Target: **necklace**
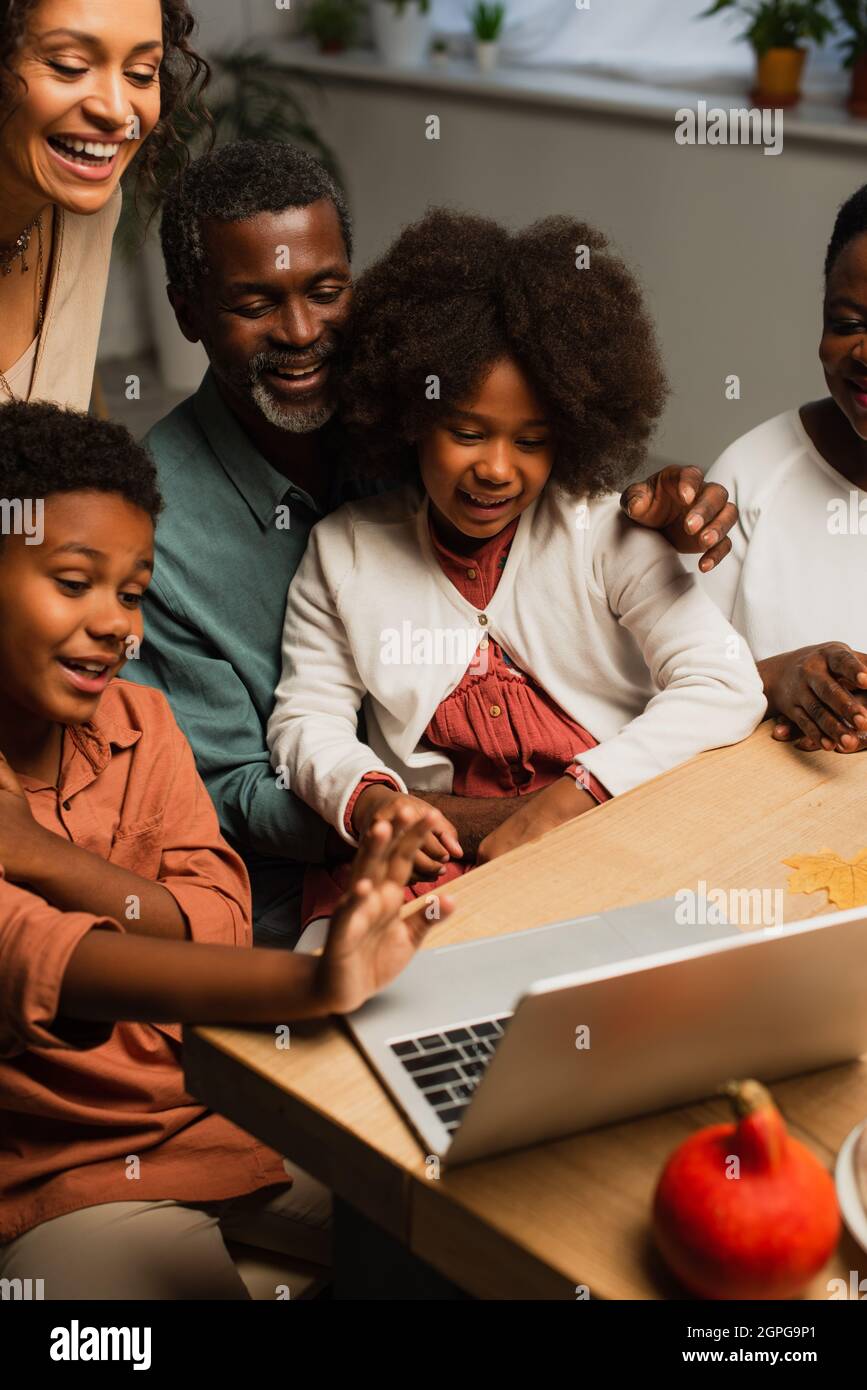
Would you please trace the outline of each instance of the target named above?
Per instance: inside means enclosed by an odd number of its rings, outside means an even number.
[[[16,259],[21,258],[22,264],[22,273],[26,272],[28,267],[24,261],[25,254],[29,248],[33,230],[37,226],[41,231],[41,213],[19,234],[15,241],[10,246],[0,247],[0,268],[5,276],[11,274],[13,265]]]
[[[4,254],[0,255],[0,262],[4,275],[10,274],[14,260],[21,256],[22,275],[29,269],[24,258],[25,254],[29,247],[31,234],[35,225],[38,239],[37,288],[38,309],[37,338],[41,332],[44,314],[44,299],[43,295],[44,267],[43,234],[40,214],[33,223],[20,234],[11,253],[7,256]],[[15,399],[14,393],[5,375],[0,370],[0,383],[11,400]]]

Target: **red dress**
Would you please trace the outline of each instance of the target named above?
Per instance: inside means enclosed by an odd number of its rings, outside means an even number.
[[[438,705],[422,737],[424,745],[446,752],[454,766],[452,794],[466,797],[519,796],[539,791],[561,777],[577,755],[597,745],[592,735],[563,711],[535,681],[514,664],[506,651],[496,642],[484,636],[478,654],[455,689]],[[489,605],[505,566],[519,518],[468,556],[450,550],[438,536],[432,519],[430,525],[432,543],[443,572],[464,598],[482,611]],[[304,878],[303,925],[319,917],[329,916],[348,882],[349,866],[344,864],[331,869],[309,868]],[[450,860],[436,881],[419,880],[407,887],[407,900],[422,896],[461,875],[470,866]],[[347,806],[345,825],[351,834],[354,805],[364,787],[375,782],[391,783],[386,773],[372,772],[360,781]],[[600,802],[611,798],[603,786],[586,771],[581,784]]]

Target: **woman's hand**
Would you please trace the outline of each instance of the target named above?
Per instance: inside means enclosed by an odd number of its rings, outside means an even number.
[[[401,972],[418,949],[432,923],[421,910],[403,919],[399,915],[414,862],[432,829],[437,813],[428,809],[418,817],[408,803],[395,808],[390,821],[376,820],[364,835],[353,866],[353,882],[333,913],[324,950],[316,969],[314,989],[332,1013],[351,1013]],[[438,920],[443,920],[453,909],[453,902],[444,895],[440,896]]]
[[[518,810],[482,841],[477,858],[479,864],[487,862],[531,840],[593,808],[597,803],[589,793],[578,786],[573,778],[564,776],[533,796],[526,806]]]
[[[0,863],[9,881],[26,881],[34,860],[34,851],[46,833],[33,817],[28,800],[15,772],[4,755],[0,752]]]
[[[428,823],[428,831],[415,855],[413,870],[413,879],[436,879],[449,858],[463,858],[463,852],[455,826],[446,816],[415,796],[399,792],[383,784],[373,784],[362,791],[356,802],[353,813],[353,825],[360,839],[377,819],[393,822],[397,815],[408,811],[413,818],[424,816]]]
[[[737,507],[729,501],[727,489],[718,483],[706,483],[698,467],[669,465],[643,481],[631,484],[622,494],[620,504],[633,522],[662,531],[669,543],[680,553],[704,553],[698,567],[703,572],[711,571],[729,552],[732,544],[726,536],[739,517]]]
[[[847,753],[861,751],[867,746],[867,664],[862,655],[842,642],[828,642],[772,657],[757,663],[765,685],[769,711],[777,716],[772,737],[784,741],[794,739],[794,746],[803,751],[827,750]]]

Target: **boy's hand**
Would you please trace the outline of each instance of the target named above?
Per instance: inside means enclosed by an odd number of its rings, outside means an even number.
[[[33,860],[33,848],[46,832],[33,817],[28,800],[15,772],[4,755],[0,752],[0,862],[7,877],[12,881],[26,880]]]
[[[414,796],[396,791],[382,784],[375,784],[363,789],[354,807],[353,824],[361,839],[376,819],[393,822],[396,816],[407,811],[413,819],[419,816],[426,817],[429,828],[415,855],[412,875],[414,879],[435,879],[450,857],[463,858],[463,852],[455,826],[445,815]]]
[[[728,499],[727,489],[720,484],[706,483],[698,467],[669,465],[643,481],[631,484],[621,495],[620,504],[632,521],[662,532],[671,545],[680,553],[704,553],[699,565],[701,572],[709,572],[730,552],[732,543],[726,537],[738,518],[738,509]]]
[[[390,821],[377,820],[365,833],[353,866],[353,882],[332,915],[328,936],[315,976],[315,988],[331,1013],[348,1013],[357,1008],[399,974],[414,955],[431,924],[421,911],[401,920],[400,914],[406,886],[417,854],[431,830],[436,813],[429,810],[419,817],[406,805],[397,809]],[[450,899],[441,896],[439,920],[445,919],[454,907]]]
[[[827,642],[776,656],[758,663],[765,685],[769,709],[776,717],[772,736],[782,741],[793,740],[798,750],[812,752],[821,749],[846,753],[863,751],[867,745],[867,664],[861,654],[840,642]]]
[[[597,803],[589,793],[578,786],[573,778],[564,776],[534,796],[527,806],[518,810],[482,841],[477,858],[479,864],[487,862],[531,840],[593,808]]]

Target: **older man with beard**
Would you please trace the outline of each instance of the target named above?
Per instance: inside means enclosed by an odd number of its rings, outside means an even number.
[[[226,835],[246,860],[252,883],[256,943],[294,946],[299,931],[303,866],[347,849],[271,769],[265,731],[280,673],[280,647],[287,590],[316,520],[345,501],[374,489],[370,481],[353,480],[335,411],[340,355],[351,311],[351,226],[344,195],[322,165],[297,147],[240,141],[194,163],[166,198],[161,227],[169,296],[185,336],[203,342],[211,365],[198,391],[153,428],[146,441],[156,461],[166,509],[158,527],[156,573],[145,603],[145,640],[139,661],[127,664],[126,675],[164,689],[190,742]],[[641,500],[641,523],[661,527],[680,550],[704,550],[715,561],[729,548],[724,535],[735,515],[721,487],[704,488],[699,471],[670,469],[652,479]],[[485,810],[503,820],[513,808],[508,797]],[[460,829],[459,812],[474,813],[470,805],[450,809]],[[689,535],[684,522],[693,515],[701,519]]]

